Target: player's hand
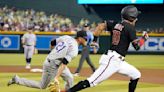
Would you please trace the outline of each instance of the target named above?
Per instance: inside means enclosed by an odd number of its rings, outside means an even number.
[[[148,33],[145,31],[143,31],[142,35],[145,40],[147,40],[149,37]]]
[[[38,49],[36,48],[34,48],[34,54],[38,54]]]
[[[51,82],[48,86],[49,91],[52,92],[60,92],[60,88],[59,84],[58,84],[55,82]]]
[[[25,45],[23,43],[22,47],[25,48]]]
[[[59,86],[59,82],[58,78],[54,78],[54,83],[58,84]]]

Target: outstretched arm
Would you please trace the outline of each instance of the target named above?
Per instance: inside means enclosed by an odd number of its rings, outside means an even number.
[[[99,23],[94,32],[94,36],[99,36],[102,32],[103,31],[105,30],[107,25],[106,26],[106,22],[102,23]]]
[[[63,71],[67,65],[62,63],[58,69],[58,71],[54,79],[54,80],[58,85],[59,83],[59,81],[58,80]]]

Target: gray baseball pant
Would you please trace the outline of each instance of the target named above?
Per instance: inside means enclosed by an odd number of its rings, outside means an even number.
[[[89,51],[90,47],[88,46],[84,47],[83,47],[82,51],[81,56],[78,67],[75,72],[75,73],[79,73],[82,67],[85,60],[86,60],[88,64],[91,68],[93,72],[96,70],[96,69],[92,62],[91,62],[89,54],[90,54],[90,49]]]
[[[55,61],[50,61],[50,62],[46,59],[43,65],[43,70],[42,77],[40,82],[36,81],[23,78],[16,77],[16,84],[25,86],[33,88],[44,89],[47,87],[51,80],[55,77],[59,67],[60,66],[56,64]],[[66,83],[65,88],[66,89],[68,89],[73,86],[73,76],[69,69],[66,67],[63,72],[61,76]]]

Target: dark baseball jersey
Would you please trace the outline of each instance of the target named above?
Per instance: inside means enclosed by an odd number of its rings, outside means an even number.
[[[117,23],[112,21],[107,21],[107,30],[110,31],[111,35],[111,43],[110,50],[114,50],[115,51],[123,56],[125,56],[127,53],[128,47],[129,49],[130,42],[131,42],[136,39],[137,39],[136,35],[136,31],[134,26],[126,22]]]

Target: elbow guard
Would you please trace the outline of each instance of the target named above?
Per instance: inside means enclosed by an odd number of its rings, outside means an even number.
[[[67,59],[65,58],[63,58],[62,63],[66,65],[69,63]]]

